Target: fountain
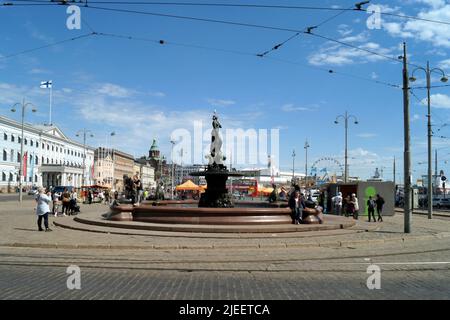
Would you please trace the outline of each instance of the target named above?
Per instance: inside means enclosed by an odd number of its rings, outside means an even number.
[[[227,177],[241,177],[246,175],[241,172],[228,170],[224,163],[226,159],[221,151],[222,143],[219,131],[221,127],[216,113],[214,112],[212,124],[210,153],[207,157],[209,161],[205,171],[190,173],[191,176],[205,176],[207,183],[207,188],[198,202],[191,200],[184,201],[170,200],[145,201],[138,206],[117,202],[110,207],[110,212],[104,216],[107,220],[118,221],[128,221],[145,222],[149,224],[129,225],[122,225],[115,222],[101,222],[106,225],[119,227],[170,231],[213,232],[287,232],[338,229],[346,228],[354,225],[355,223],[344,218],[328,216],[324,219],[321,210],[310,208],[305,210],[306,216],[304,220],[304,224],[318,224],[324,222],[319,226],[309,227],[305,225],[292,225],[291,212],[286,202],[273,203],[256,201],[234,201],[226,187]],[[84,223],[100,224],[92,221]]]

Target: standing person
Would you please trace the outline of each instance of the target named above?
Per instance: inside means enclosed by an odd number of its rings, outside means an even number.
[[[339,191],[338,195],[332,198],[332,202],[334,207],[334,211],[336,215],[342,215],[342,205],[343,199],[341,191],[340,193]]]
[[[137,173],[133,178],[133,180],[137,195],[137,204],[140,204],[142,200],[143,194],[143,190],[141,181]]]
[[[78,197],[75,187],[70,195],[70,214],[74,214],[76,206],[77,206],[77,197]]]
[[[53,204],[52,210],[52,212],[56,218],[58,214],[58,204],[60,195],[56,192],[53,192],[52,199],[52,206]]]
[[[369,196],[369,198],[367,202],[368,210],[368,222],[371,222],[371,217],[373,217],[373,221],[376,222],[375,215],[375,211],[376,203],[373,199],[372,196]]]
[[[291,209],[292,215],[291,215],[293,223],[297,225],[301,223],[300,222],[302,218],[302,214],[303,210],[305,207],[305,205],[299,191],[295,191],[292,195],[289,200],[289,208]]]
[[[377,196],[376,203],[378,218],[378,222],[383,222],[382,215],[383,205],[384,207],[385,202],[383,198],[378,193]]]
[[[351,200],[351,195],[349,194],[345,199],[345,216],[348,217],[351,215],[353,216],[354,215],[354,211],[355,209],[354,204]]]
[[[93,199],[93,195],[92,190],[88,190],[88,203],[91,204],[92,204]]]
[[[48,216],[50,212],[49,203],[53,200],[50,198],[51,194],[49,191],[46,195],[43,188],[39,188],[39,193],[36,197],[37,206],[36,209],[36,213],[38,216],[37,225],[38,223],[38,229],[39,231],[43,231],[42,224],[42,219],[44,219],[44,224],[45,228],[45,232],[52,231],[49,227],[48,222]]]
[[[69,209],[70,205],[70,198],[71,198],[70,194],[67,189],[66,187],[62,195],[62,199],[63,209],[62,207],[63,214],[64,216],[69,215],[70,215]]]
[[[356,220],[358,220],[359,212],[359,207],[358,200],[356,196],[357,195],[353,193],[351,199],[351,203],[352,201],[354,209],[353,212],[353,218]]]

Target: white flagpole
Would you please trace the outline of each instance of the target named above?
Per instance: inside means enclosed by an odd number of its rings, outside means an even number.
[[[50,100],[49,115],[49,124],[51,127],[52,123],[52,90],[53,84],[51,84],[50,87]]]

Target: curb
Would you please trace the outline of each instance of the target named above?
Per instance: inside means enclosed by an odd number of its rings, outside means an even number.
[[[160,244],[140,246],[141,245],[113,245],[109,244],[101,245],[92,245],[76,244],[72,245],[53,243],[55,244],[47,243],[36,244],[30,243],[0,243],[0,247],[27,248],[56,249],[101,249],[124,250],[203,250],[210,249],[214,250],[219,249],[225,250],[248,249],[283,249],[296,248],[345,247],[355,245],[359,245],[379,243],[380,244],[392,242],[397,242],[406,243],[418,241],[441,240],[446,238],[450,238],[450,232],[446,232],[433,235],[426,235],[385,239],[361,240],[352,240],[320,242],[296,243],[289,243],[281,242],[278,244],[269,244],[259,243],[251,245],[232,245],[222,244],[200,245],[192,245],[180,244],[168,245]]]

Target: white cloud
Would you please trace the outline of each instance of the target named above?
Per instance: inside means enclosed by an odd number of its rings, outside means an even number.
[[[412,122],[413,120],[413,122],[421,119],[420,115],[416,114],[414,114],[411,120]]]
[[[428,42],[437,47],[443,47],[450,48],[450,27],[449,25],[417,20],[411,20],[395,22],[388,22],[383,19],[382,27],[393,37],[412,38],[423,41]],[[450,20],[450,4],[440,0],[417,0],[416,2],[425,4],[430,7],[423,9],[418,13],[417,17],[423,19],[442,21],[445,22]]]
[[[450,96],[443,94],[434,94],[430,96],[431,104],[434,108],[446,109],[450,109]],[[427,99],[423,99],[422,102],[423,104],[427,105]]]
[[[448,71],[450,74],[450,59],[445,59],[447,60],[442,60],[439,64],[440,67],[444,69],[448,69],[443,71]]]
[[[154,92],[152,91],[148,93],[151,96],[161,98],[167,97],[165,96],[167,95],[163,92],[157,91]]]
[[[361,138],[369,139],[377,137],[379,135],[372,133],[364,133],[356,135]]]
[[[236,102],[232,100],[217,99],[211,98],[209,98],[205,100],[211,105],[215,107],[224,107],[234,105]]]
[[[293,104],[286,104],[281,107],[281,109],[285,112],[291,112],[306,111],[310,111],[311,109],[306,107],[302,107],[296,106]]]
[[[38,68],[33,68],[28,72],[31,74],[46,74],[50,73],[49,71],[44,69]]]
[[[308,57],[309,63],[313,65],[335,65],[339,66],[358,63],[376,62],[381,60],[385,60],[385,58],[358,49],[345,46],[338,44],[327,44],[319,50],[319,52],[313,54]],[[358,47],[359,48],[376,52],[382,55],[389,55],[392,53],[392,49],[384,48],[376,42],[368,42]]]
[[[131,90],[125,88],[118,85],[113,84],[109,83],[105,83],[100,86],[96,91],[98,93],[107,95],[111,97],[121,98],[125,98],[131,96],[134,92],[135,91]]]

